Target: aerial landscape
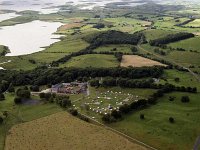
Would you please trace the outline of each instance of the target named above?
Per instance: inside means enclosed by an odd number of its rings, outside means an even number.
[[[74,0],[0,0],[0,150],[200,150],[200,14],[200,4],[198,0]]]

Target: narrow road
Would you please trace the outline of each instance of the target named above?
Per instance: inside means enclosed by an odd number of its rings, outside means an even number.
[[[90,120],[91,120],[96,123],[96,124],[101,126],[105,128],[118,134],[119,135],[123,136],[124,137],[133,142],[135,142],[135,143],[145,147],[151,150],[157,150],[157,149],[151,146],[144,143],[143,142],[136,139],[125,134],[124,133],[110,127],[92,118],[91,117],[84,114],[80,114],[82,115]]]
[[[155,56],[156,57],[164,60],[172,63],[187,70],[188,70],[189,73],[196,78],[199,83],[200,81],[200,77],[190,69],[172,60],[166,59],[168,58],[163,58],[162,56],[158,55],[147,50],[142,47],[140,46],[142,45],[137,45],[138,48],[143,51],[147,53],[151,53],[150,54]]]

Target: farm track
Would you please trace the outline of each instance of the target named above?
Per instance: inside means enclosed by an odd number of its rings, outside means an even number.
[[[187,70],[190,74],[196,78],[199,83],[200,81],[200,77],[190,69],[172,60],[166,59],[168,58],[163,58],[163,57],[153,53],[147,50],[142,47],[140,46],[142,45],[137,45],[138,48],[143,51],[147,53],[149,53],[154,56],[156,57],[164,60],[172,63]]]
[[[147,144],[143,143],[143,142],[136,139],[124,133],[110,127],[94,119],[87,115],[83,114],[80,114],[84,116],[96,124],[105,128],[108,130],[109,130],[119,135],[124,137],[130,141],[145,147],[150,150],[159,150]]]

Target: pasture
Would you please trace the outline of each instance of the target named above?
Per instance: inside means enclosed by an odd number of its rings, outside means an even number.
[[[119,63],[116,58],[112,55],[98,54],[90,54],[86,55],[83,55],[71,58],[69,61],[64,64],[61,64],[60,67],[71,67],[82,68],[91,67],[98,68],[102,68],[106,67],[104,68],[116,67],[120,64]]]
[[[159,83],[163,84],[168,83],[178,86],[185,86],[185,87],[189,86],[193,87],[197,87],[198,91],[200,91],[200,85],[196,78],[193,77],[195,76],[193,76],[188,72],[183,72],[175,70],[169,69],[170,70],[165,70],[163,75],[162,78]],[[174,80],[177,78],[179,78],[179,81],[178,82]],[[166,80],[163,80],[164,79]]]
[[[4,149],[4,145],[5,139],[8,133],[8,130],[14,125],[24,122],[30,121],[43,117],[56,113],[62,111],[62,109],[58,106],[54,104],[46,103],[47,104],[41,103],[40,103],[37,105],[15,105],[14,102],[14,94],[6,94],[6,100],[2,101],[0,101],[0,112],[7,111],[8,111],[8,117],[5,119],[3,124],[1,125],[0,126],[0,150],[2,150]],[[33,98],[36,99],[38,98]]]
[[[183,40],[178,42],[172,43],[167,46],[169,46],[173,48],[182,48],[188,51],[193,50],[191,51],[196,51],[200,52],[200,48],[199,45],[200,41],[200,37],[194,37],[196,38],[192,38],[185,40]]]
[[[16,125],[8,132],[11,133],[7,136],[6,141],[5,150],[10,150],[14,148],[16,150],[25,150],[30,149],[28,150],[43,149],[68,149],[73,150],[94,149],[98,150],[103,149],[119,149],[130,150],[134,149],[141,150],[147,149],[137,144],[132,143],[126,139],[102,127],[87,123],[74,117],[69,114],[65,112],[61,112],[56,114],[46,117],[29,122]],[[22,143],[23,140],[23,145]]]
[[[128,66],[137,67],[152,66],[167,66],[156,61],[151,60],[137,55],[123,55],[123,57],[120,65],[123,67],[130,67]]]
[[[127,53],[131,53],[132,52],[131,49],[132,46],[130,45],[121,44],[117,45],[107,45],[99,47],[93,51],[98,52],[118,52]]]
[[[187,27],[200,27],[200,19],[195,19],[195,20],[185,25]]]
[[[110,126],[142,141],[155,147],[158,149],[168,150],[173,149],[179,150],[177,149],[185,150],[192,149],[197,137],[199,136],[200,128],[199,126],[200,122],[199,114],[200,115],[199,108],[200,110],[200,100],[199,102],[200,93],[196,94],[180,93],[176,92],[165,95],[163,98],[161,98],[157,104],[145,109],[131,113],[125,117],[122,121],[115,123],[111,124]],[[186,95],[190,97],[190,103],[181,103],[181,97]],[[174,117],[175,123],[169,123],[169,117]],[[144,114],[145,118],[144,120],[140,120],[140,114]],[[169,101],[170,96],[176,97],[174,101]]]

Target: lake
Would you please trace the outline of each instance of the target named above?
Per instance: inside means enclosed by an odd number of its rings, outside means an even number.
[[[53,34],[53,33],[57,31],[57,28],[61,26],[63,24],[56,22],[52,22],[34,21],[29,23],[14,25],[16,26],[10,26],[2,27],[0,31],[0,45],[4,45],[9,47],[11,53],[7,54],[9,56],[16,56],[20,55],[29,54],[40,51],[41,51],[45,49],[40,47],[43,47],[48,46],[53,43],[58,42],[61,36]]]
[[[6,13],[4,14],[0,14],[0,22],[1,22],[8,19],[14,18],[18,16],[20,16],[14,13]]]
[[[59,41],[60,35],[52,34],[56,32],[58,27],[62,25],[61,23],[57,23],[38,21],[29,22],[29,23],[14,25],[16,26],[10,26],[0,27],[0,45],[8,46],[11,52],[6,56],[15,56],[29,54],[40,51],[45,49],[40,47],[48,46],[51,44]],[[122,0],[66,0],[13,0],[4,0],[0,2],[0,10],[11,10],[18,11],[31,10],[38,11],[41,13],[51,13],[59,11],[59,7],[57,6],[64,5],[72,5],[77,6],[82,9],[91,9],[95,7],[102,7],[109,3],[118,2],[122,2]],[[6,14],[0,14],[0,22],[7,19],[19,16],[14,13],[8,13]],[[132,1],[138,1],[136,0],[129,0]]]

